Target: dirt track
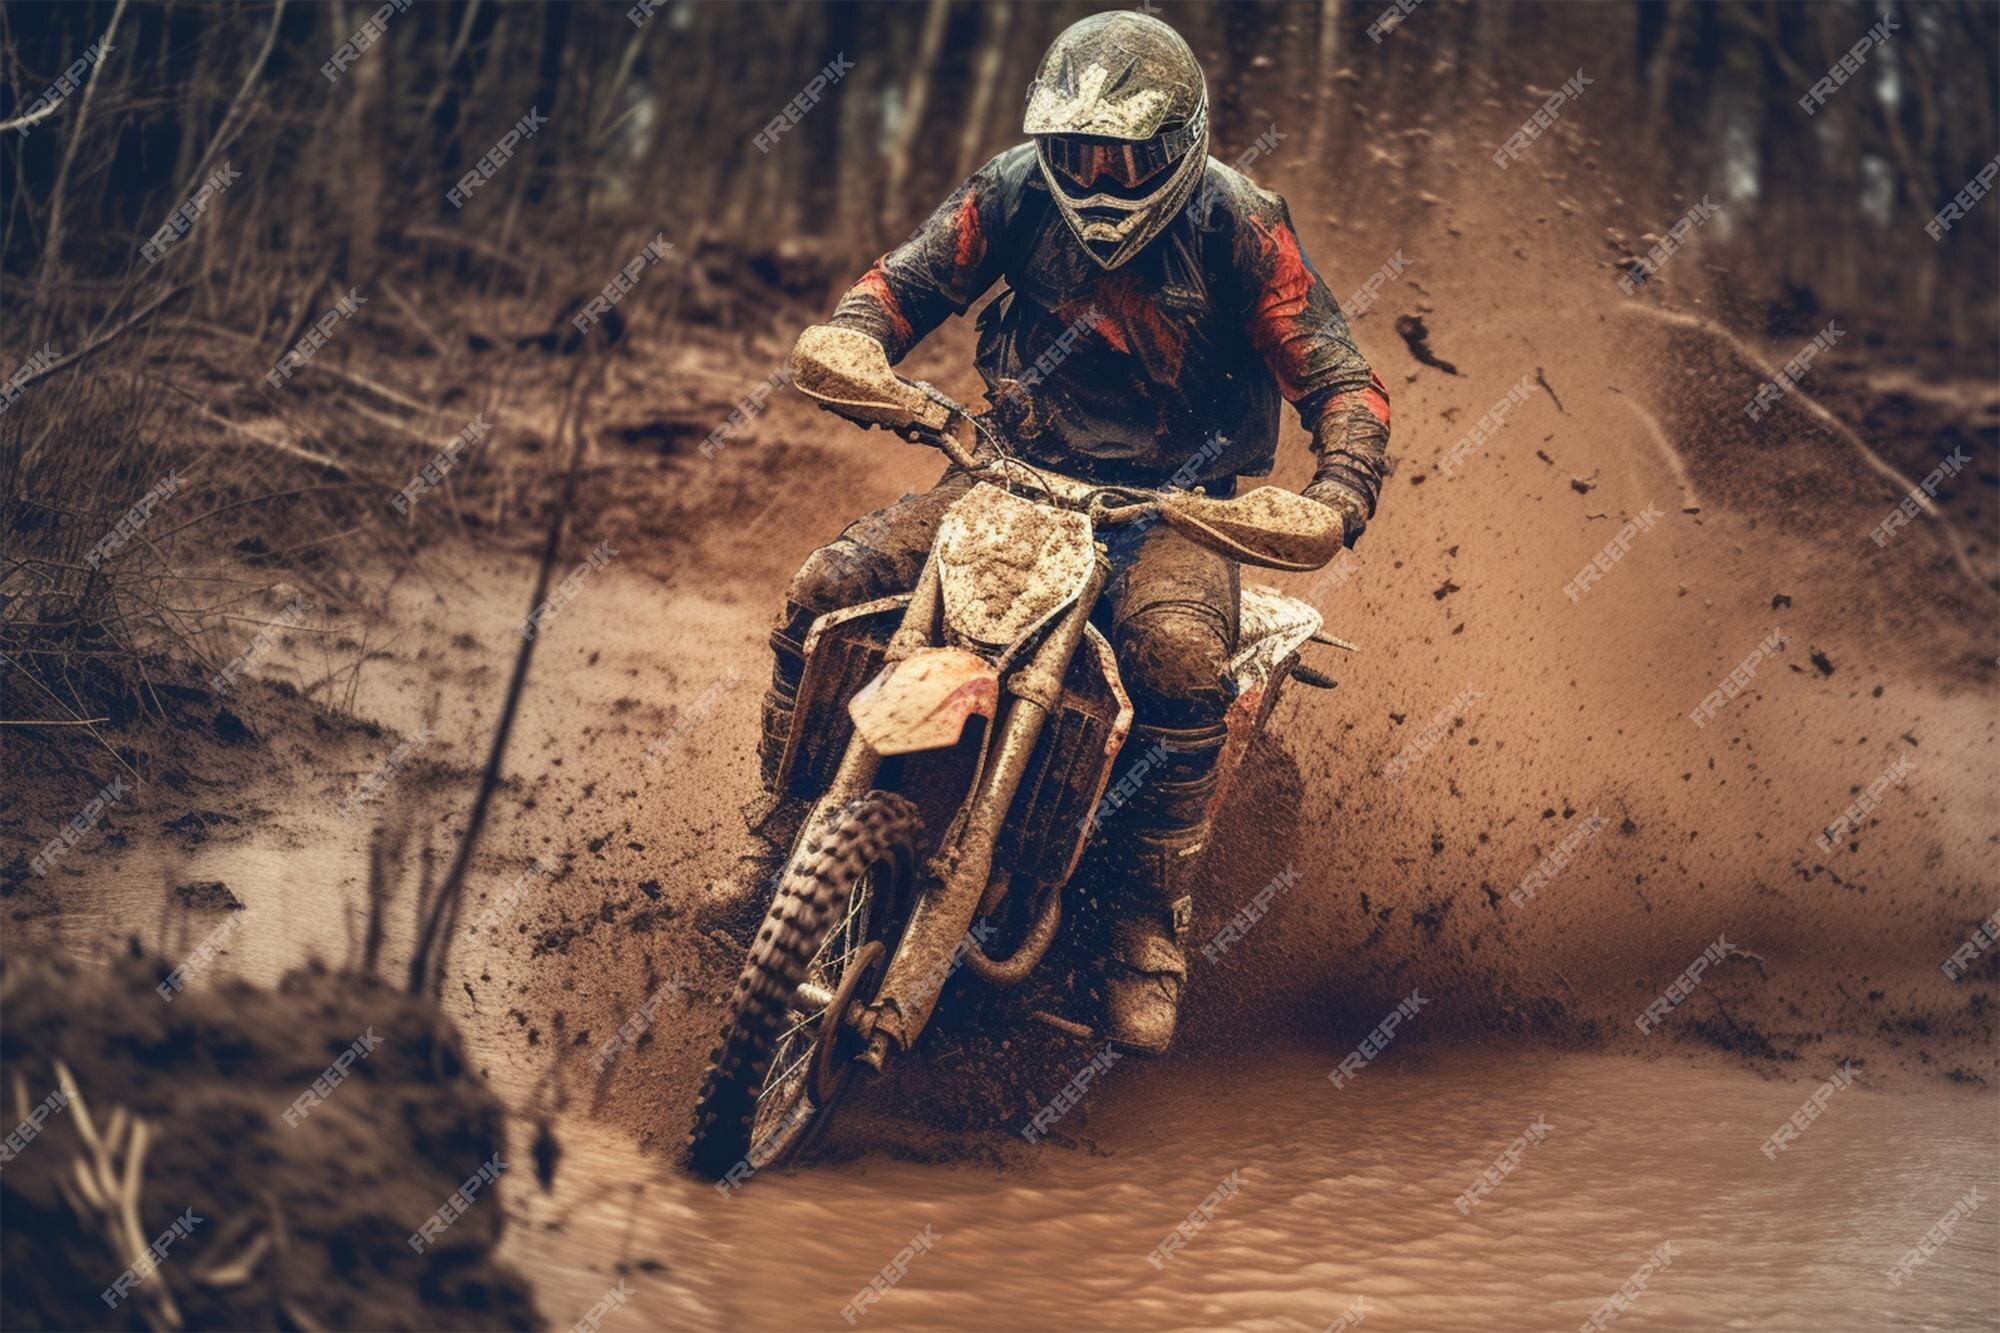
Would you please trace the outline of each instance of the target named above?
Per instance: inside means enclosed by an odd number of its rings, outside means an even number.
[[[1846,1054],[1993,1083],[1992,971],[1951,984],[1937,966],[1996,905],[1993,595],[1955,570],[1928,519],[1878,549],[1866,535],[1897,497],[1850,443],[1788,402],[1760,424],[1742,414],[1760,377],[1714,336],[1633,313],[1652,297],[1619,295],[1591,209],[1547,206],[1586,191],[1521,173],[1499,199],[1417,205],[1371,224],[1295,209],[1308,249],[1337,292],[1350,292],[1398,250],[1409,266],[1355,327],[1395,398],[1394,473],[1367,539],[1335,578],[1283,577],[1363,653],[1328,662],[1340,689],[1287,695],[1221,829],[1195,926],[1203,939],[1289,861],[1306,876],[1241,947],[1195,975],[1182,1058],[1233,1058],[1273,1037],[1343,1051],[1414,986],[1432,1036],[1495,1030],[1649,1050],[1693,1040],[1760,1064],[1815,1070]],[[663,1147],[675,1141],[740,955],[692,922],[738,875],[768,621],[788,572],[850,517],[932,481],[941,465],[924,451],[815,413],[787,393],[709,462],[655,414],[668,396],[726,404],[765,380],[786,347],[636,328],[597,417],[588,502],[571,519],[576,558],[607,537],[618,554],[546,628],[467,919],[538,856],[561,866],[495,939],[467,939],[453,1001],[506,1091],[536,1101],[552,1090]],[[456,828],[513,650],[532,571],[523,560],[444,543],[394,587],[356,701],[362,715],[409,735],[429,721],[439,736],[397,796]],[[1976,460],[1945,506],[1966,534],[1992,533],[1999,407],[1989,386],[1927,385],[1951,407],[1867,389],[1870,352],[1817,367],[1806,386],[1847,407],[1880,452],[1919,477],[1950,445],[1924,423],[1955,421]],[[393,736],[306,739],[280,726],[303,801],[337,803],[395,744]],[[969,401],[977,395],[968,320],[943,330],[904,367]],[[1651,1037],[1633,1019],[1719,935],[1739,950]],[[599,1078],[589,1058],[647,997],[678,978],[694,992]],[[1916,764],[1846,846],[1822,856],[1814,836],[1898,757]],[[1607,824],[1531,902],[1508,899],[1539,860],[1595,814]],[[1786,645],[1704,728],[1687,717],[1774,630]],[[1563,586],[1649,505],[1661,518],[1576,602]],[[1494,403],[1525,383],[1525,401],[1447,476],[1436,463]],[[1420,363],[1395,324],[1419,314],[1448,373]],[[1299,429],[1288,422],[1278,483],[1301,483],[1309,466]],[[1383,769],[1437,719],[1444,735],[1392,783]],[[300,834],[308,847],[361,838],[360,823]],[[1992,583],[1992,543],[1977,540],[1972,557]],[[338,940],[299,938],[292,949],[337,953]],[[303,658],[270,674],[318,675]],[[1781,362],[1804,338],[1763,348]]]
[[[1866,535],[1892,498],[1847,445],[1786,408],[1760,431],[1741,417],[1756,379],[1712,339],[1613,311],[1579,320],[1532,261],[1469,253],[1446,219],[1404,246],[1411,272],[1358,327],[1396,396],[1398,469],[1349,579],[1318,596],[1332,626],[1365,650],[1332,664],[1340,689],[1289,695],[1222,828],[1195,930],[1203,938],[1289,860],[1307,875],[1246,944],[1195,975],[1186,1055],[1218,1057],[1275,1032],[1341,1050],[1413,986],[1424,992],[1429,1034],[1495,1030],[1647,1050],[1692,1040],[1758,1063],[1815,1069],[1843,1055],[1993,1082],[1990,975],[1949,984],[1936,968],[1993,905],[1994,674],[1980,638],[1988,595],[1963,583],[1924,526],[1879,551]],[[501,942],[511,960],[473,963],[464,1019],[519,1048],[531,1075],[566,1050],[564,1092],[663,1148],[676,1137],[719,1011],[674,1000],[651,1035],[598,1079],[587,1058],[645,998],[678,977],[710,999],[725,991],[740,958],[691,921],[737,874],[769,614],[788,571],[845,520],[937,475],[925,452],[781,401],[709,463],[685,445],[661,464],[650,446],[608,445],[598,490],[619,500],[574,523],[577,553],[608,536],[619,555],[548,628],[508,768],[515,780],[495,827],[486,893],[534,855],[565,867]],[[486,730],[529,580],[526,565],[441,551],[429,578],[401,584],[391,619],[409,633],[363,680],[362,711],[408,731],[440,690],[440,732],[467,763]],[[1813,839],[1893,759],[1914,755],[1915,768],[1847,846],[1821,856]],[[1718,935],[1740,949],[1650,1038],[1632,1022]],[[1510,386],[1544,377],[1496,436],[1446,477],[1433,463]],[[1664,515],[1578,602],[1562,590],[1628,518],[1651,505]],[[1703,728],[1686,716],[1774,629],[1786,646]],[[1531,902],[1507,897],[1543,856],[1594,813],[1608,823]],[[966,330],[943,332],[908,368],[970,397]],[[783,351],[773,344],[732,356],[700,346],[699,371],[754,387]],[[1383,767],[1464,690],[1476,693],[1439,742],[1392,784]],[[1330,244],[1306,222],[1307,240],[1338,289],[1375,267],[1374,247]],[[1391,327],[1396,314],[1421,312],[1452,376],[1419,365]],[[618,400],[599,438],[643,427],[647,403]],[[1293,425],[1280,482],[1297,482],[1306,465]],[[1686,481],[1645,421],[1649,413],[1675,446]]]

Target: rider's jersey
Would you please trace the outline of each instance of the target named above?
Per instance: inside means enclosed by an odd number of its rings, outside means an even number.
[[[1107,273],[1085,253],[1050,198],[1032,144],[1021,144],[989,161],[903,244],[880,259],[843,297],[831,322],[875,336],[895,362],[950,314],[962,314],[1000,279],[1006,288],[980,315],[977,362],[996,412],[1023,455],[1094,480],[1187,485],[1270,472],[1275,450],[1281,393],[1323,444],[1367,471],[1370,511],[1388,435],[1388,394],[1356,347],[1334,297],[1303,253],[1284,200],[1211,158],[1189,208],[1132,260]]]

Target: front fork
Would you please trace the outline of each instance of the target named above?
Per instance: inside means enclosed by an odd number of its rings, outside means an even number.
[[[934,858],[939,887],[916,896],[905,929],[863,1026],[869,1043],[859,1058],[879,1071],[892,1045],[906,1052],[926,1026],[949,973],[952,959],[990,885],[997,842],[1038,740],[1057,707],[1068,668],[1078,648],[1108,572],[1101,550],[1083,589],[1026,662],[1005,679],[994,747],[955,833]],[[888,663],[901,660],[931,639],[942,601],[935,552],[923,570],[904,620],[885,651]],[[813,813],[816,821],[866,790],[879,768],[880,759],[858,735],[852,741],[831,786]]]

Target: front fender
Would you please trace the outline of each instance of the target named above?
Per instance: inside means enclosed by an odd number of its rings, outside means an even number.
[[[888,756],[949,747],[957,743],[967,719],[974,714],[993,717],[998,703],[998,669],[974,653],[953,647],[927,647],[887,666],[849,701],[849,711],[857,733],[879,755]]]

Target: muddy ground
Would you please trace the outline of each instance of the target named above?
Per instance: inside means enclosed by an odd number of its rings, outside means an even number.
[[[1994,967],[1948,981],[1939,966],[2000,903],[1995,619],[2000,395],[1990,375],[1859,332],[1814,367],[1806,385],[1839,419],[1830,425],[1793,398],[1756,423],[1743,412],[1761,380],[1818,326],[1783,324],[1737,345],[1714,330],[1695,270],[1665,294],[1617,292],[1609,189],[1581,159],[1498,193],[1422,199],[1377,219],[1294,204],[1306,246],[1338,293],[1351,292],[1398,251],[1408,264],[1355,329],[1394,397],[1396,469],[1364,544],[1325,575],[1270,580],[1315,602],[1361,653],[1317,662],[1340,687],[1286,696],[1221,825],[1196,911],[1200,940],[1289,863],[1304,879],[1219,965],[1196,967],[1178,1061],[1234,1065],[1282,1043],[1339,1057],[1413,988],[1427,997],[1419,1041],[1508,1042],[1720,1061],[1813,1081],[1844,1059],[1894,1082],[1997,1082]],[[605,540],[616,553],[545,628],[464,919],[471,923],[539,858],[553,870],[459,945],[446,1000],[477,1064],[517,1109],[554,1105],[596,1116],[667,1156],[677,1145],[741,950],[697,922],[740,881],[769,620],[791,569],[851,517],[935,480],[939,459],[881,434],[858,432],[784,394],[708,461],[701,439],[780,364],[803,302],[761,332],[633,319],[592,417],[588,477],[569,524],[572,562]],[[464,820],[534,577],[526,545],[474,533],[433,537],[410,565],[392,565],[255,669],[259,682],[224,707],[194,688],[172,696],[173,734],[132,734],[153,778],[45,882],[18,860],[112,773],[78,748],[0,807],[9,945],[113,953],[132,932],[169,951],[187,931],[149,913],[103,920],[91,900],[107,870],[143,846],[162,864],[217,839],[283,844],[308,903],[269,922],[271,957],[342,959],[353,946],[361,849],[380,810],[411,816],[447,846]],[[1940,506],[1965,546],[1964,566],[1928,517],[1879,546],[1868,535],[1902,494],[1868,456],[1918,479],[1959,445],[1972,460]],[[904,369],[971,400],[969,320],[936,335]],[[1735,950],[1663,1024],[1643,1034],[1634,1021],[1718,937]],[[522,403],[496,416],[495,461],[554,437],[552,404]],[[1898,760],[1915,765],[1848,838],[1822,852],[1815,837]],[[856,1121],[919,1152],[941,1148],[907,1106],[877,1096]],[[383,797],[349,820],[328,817],[399,745],[426,732]],[[1705,726],[1688,717],[1774,631],[1785,645]],[[1602,580],[1573,601],[1563,590],[1630,519],[1659,513]],[[1510,899],[1526,874],[1592,816],[1605,824],[1530,901]],[[1447,475],[1437,462],[1494,404],[1525,383],[1521,408]],[[631,1013],[678,981],[656,1024],[600,1072],[593,1057]],[[331,660],[360,664],[347,712],[302,698]],[[1302,483],[1310,461],[1289,422],[1277,482]],[[1443,734],[1392,781],[1384,768],[1434,722]]]

